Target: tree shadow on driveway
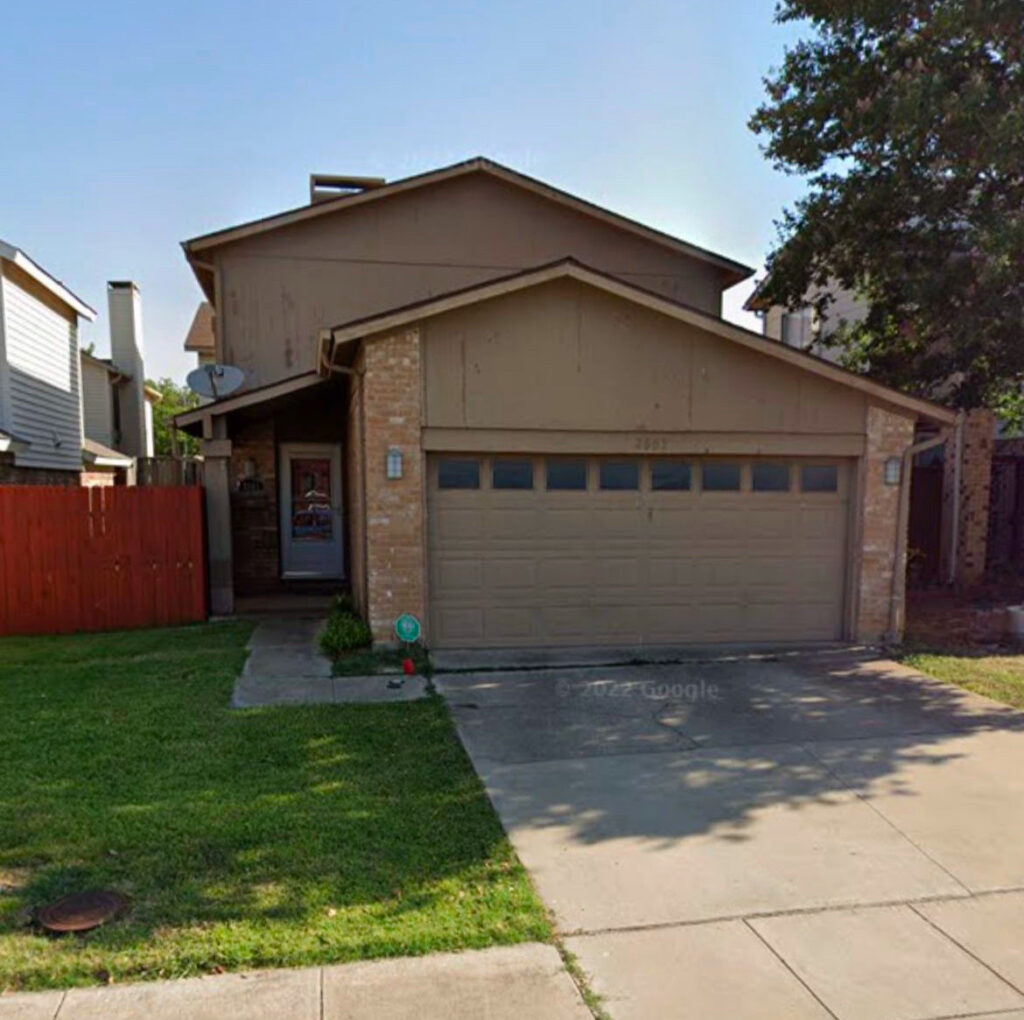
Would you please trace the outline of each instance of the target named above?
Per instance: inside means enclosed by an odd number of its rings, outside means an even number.
[[[1002,852],[1007,832],[1024,835],[1024,714],[897,666],[838,651],[781,657],[668,665],[441,678],[461,735],[524,862],[532,870],[546,899],[570,928],[694,919],[833,904],[966,894],[969,889],[1024,884],[1024,862]],[[619,899],[617,913],[596,900]]]

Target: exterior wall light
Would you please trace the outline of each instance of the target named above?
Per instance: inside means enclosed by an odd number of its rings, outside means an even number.
[[[893,456],[886,459],[884,466],[884,483],[887,485],[896,485],[900,484],[901,478],[901,458]]]
[[[403,456],[399,449],[393,447],[388,450],[386,458],[386,478],[389,480],[397,480],[403,478]]]

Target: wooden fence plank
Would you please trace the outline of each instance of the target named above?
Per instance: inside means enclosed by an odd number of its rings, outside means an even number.
[[[206,618],[206,579],[203,552],[203,490],[195,486],[156,487],[74,488],[39,486],[3,486],[0,495],[0,634],[41,634],[151,626],[198,621]]]

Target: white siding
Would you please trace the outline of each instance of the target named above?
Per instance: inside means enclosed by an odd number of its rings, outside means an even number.
[[[82,363],[82,403],[84,432],[85,436],[109,447],[114,447],[112,393],[109,372],[102,366],[83,358]]]
[[[31,444],[29,451],[16,455],[16,463],[20,466],[79,471],[81,467],[81,427],[77,318],[70,309],[66,318],[5,275],[2,279],[6,355],[10,404],[8,418],[10,430]]]
[[[145,403],[145,428],[146,430],[144,444],[144,455],[150,458],[154,456],[154,442],[153,405],[147,401]]]
[[[839,349],[825,346],[816,342],[819,337],[823,339],[836,331],[843,324],[852,325],[863,319],[867,312],[867,303],[853,292],[832,284],[830,290],[834,299],[828,310],[826,320],[818,325],[809,307],[792,312],[779,305],[771,306],[766,310],[763,321],[763,331],[766,336],[803,350],[808,350],[829,361],[839,362],[841,354]],[[808,301],[819,292],[809,290],[807,296]]]

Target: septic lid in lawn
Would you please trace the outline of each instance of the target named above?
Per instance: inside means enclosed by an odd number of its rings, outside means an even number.
[[[75,932],[88,930],[98,926],[118,915],[128,905],[128,899],[123,894],[110,890],[90,890],[84,892],[68,895],[42,908],[38,915],[39,923],[46,929],[57,932]]]

